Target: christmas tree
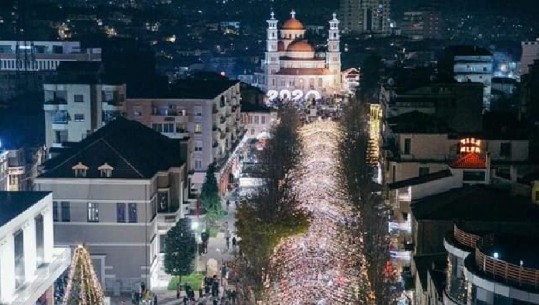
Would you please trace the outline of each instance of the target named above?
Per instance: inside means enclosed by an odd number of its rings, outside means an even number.
[[[100,284],[96,276],[90,255],[87,249],[83,245],[79,245],[76,249],[71,262],[67,286],[63,301],[63,305],[104,305],[104,295]]]

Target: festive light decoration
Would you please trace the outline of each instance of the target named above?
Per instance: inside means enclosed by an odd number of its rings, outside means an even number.
[[[67,286],[62,305],[104,305],[104,295],[100,284],[96,276],[90,255],[87,250],[83,245],[79,245],[76,249],[71,262]]]
[[[337,145],[340,134],[336,122],[320,120],[302,127],[301,132],[303,147],[303,160],[297,171],[291,174],[294,181],[293,190],[301,202],[302,207],[311,213],[312,219],[307,233],[284,240],[274,251],[271,261],[272,276],[265,283],[269,297],[268,304],[274,305],[283,304],[297,305],[364,304],[374,304],[374,298],[367,275],[366,264],[362,249],[362,236],[352,236],[350,232],[357,232],[357,218],[338,184],[337,173]]]

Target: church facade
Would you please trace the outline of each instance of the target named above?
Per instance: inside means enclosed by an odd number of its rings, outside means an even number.
[[[284,22],[279,29],[278,21],[272,12],[271,18],[267,20],[268,25],[267,34],[267,43],[265,57],[261,65],[261,72],[256,75],[256,82],[259,88],[267,92],[269,100],[277,98],[297,100],[326,98],[341,92],[342,88],[340,49],[339,21],[333,13],[333,19],[329,21],[329,30],[326,50],[318,53],[314,46],[305,39],[305,26],[295,17],[295,11],[291,11],[291,18]]]

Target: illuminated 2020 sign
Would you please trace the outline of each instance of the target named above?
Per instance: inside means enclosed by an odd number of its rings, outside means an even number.
[[[285,89],[279,91],[275,90],[268,90],[266,95],[270,101],[275,100],[279,98],[283,100],[289,99],[293,101],[297,101],[306,100],[312,99],[317,100],[321,99],[321,94],[315,90],[311,90],[304,93],[302,90],[297,89],[292,91]]]

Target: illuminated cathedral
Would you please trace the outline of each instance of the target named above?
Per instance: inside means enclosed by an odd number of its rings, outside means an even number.
[[[329,21],[329,30],[327,42],[327,47],[325,51],[317,51],[315,47],[305,39],[306,28],[301,21],[296,18],[296,13],[292,10],[291,18],[284,22],[280,28],[273,12],[268,20],[267,39],[265,58],[262,62],[262,72],[257,75],[257,82],[259,87],[267,92],[271,100],[277,96],[299,100],[332,96],[340,93],[342,88],[341,79],[341,65],[339,44],[340,40],[339,31],[339,21],[333,13],[333,19]]]

